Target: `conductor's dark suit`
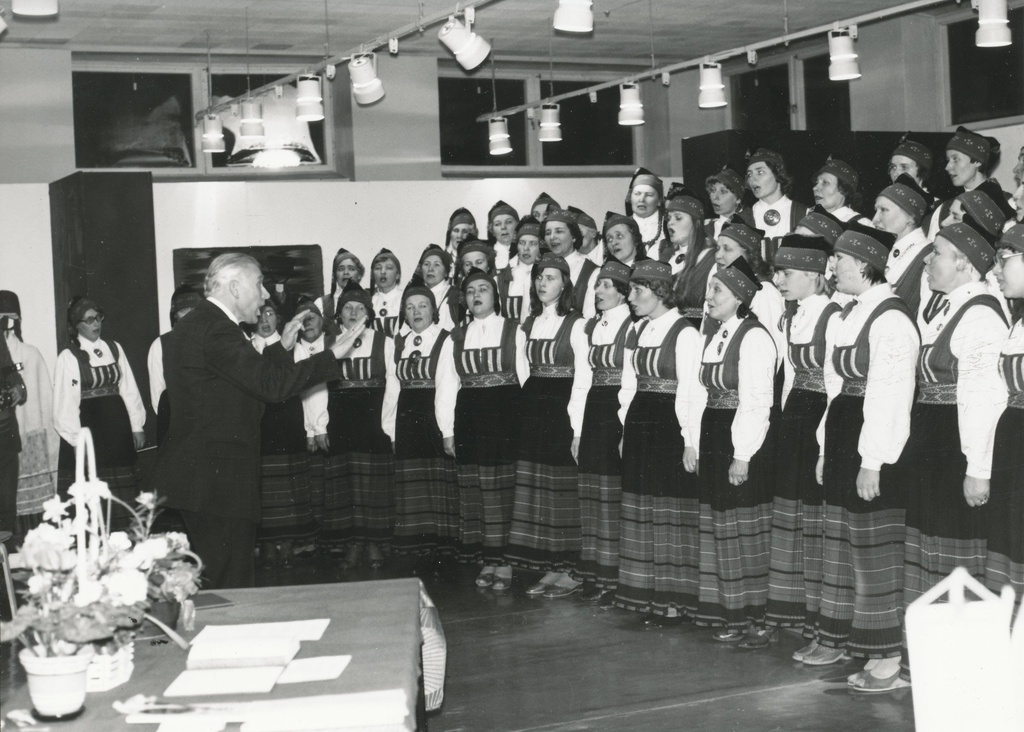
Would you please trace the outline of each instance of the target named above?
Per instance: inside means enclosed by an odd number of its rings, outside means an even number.
[[[159,449],[152,488],[183,514],[193,549],[206,562],[207,587],[253,586],[254,580],[253,554],[256,528],[260,518],[260,424],[265,402],[280,402],[310,386],[342,376],[330,350],[295,364],[282,365],[275,359],[264,358],[254,349],[243,332],[216,304],[206,300],[174,326],[164,343],[164,363],[171,418],[167,436]]]

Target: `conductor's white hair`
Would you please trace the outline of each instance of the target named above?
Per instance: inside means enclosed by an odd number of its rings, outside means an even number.
[[[207,272],[204,284],[204,294],[208,296],[222,287],[234,278],[243,270],[249,268],[255,268],[257,272],[261,271],[259,263],[255,258],[250,255],[241,253],[229,253],[220,255],[213,260]]]

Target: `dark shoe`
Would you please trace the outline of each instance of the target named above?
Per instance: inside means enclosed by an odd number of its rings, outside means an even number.
[[[599,608],[605,610],[612,609],[616,607],[614,600],[615,600],[615,590],[608,590],[598,602],[597,604]]]
[[[274,569],[276,562],[277,548],[273,543],[267,542],[260,545],[259,554],[259,565],[261,569],[268,570]]]
[[[816,650],[804,656],[802,663],[809,666],[822,666],[837,663],[846,659],[846,655],[844,649],[836,649],[823,646],[819,646]]]
[[[777,629],[773,628],[763,628],[761,629],[751,629],[739,643],[738,647],[743,649],[752,650],[758,650],[770,647],[777,642]]]
[[[556,599],[566,597],[581,591],[583,586],[578,584],[574,586],[565,584],[557,584],[549,587],[544,593],[544,597],[550,599]]]
[[[358,544],[354,544],[349,546],[345,553],[345,557],[343,562],[343,566],[350,569],[355,568],[359,565],[362,557],[362,545]]]
[[[591,586],[581,592],[583,593],[579,596],[581,601],[591,603],[597,603],[603,598],[607,591],[605,589]]]
[[[375,570],[381,569],[384,565],[385,559],[379,546],[375,544],[370,544],[368,548],[368,561],[371,568]]]
[[[287,569],[293,567],[293,546],[291,541],[286,541],[281,544],[278,549],[278,562],[280,567]]]
[[[712,636],[715,641],[726,643],[737,643],[743,640],[746,635],[743,631],[724,629],[718,629]]]

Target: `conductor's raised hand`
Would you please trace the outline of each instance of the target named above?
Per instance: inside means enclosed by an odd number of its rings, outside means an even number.
[[[343,358],[354,348],[354,343],[361,337],[366,329],[366,325],[361,323],[354,329],[346,332],[331,345],[331,350],[337,360]]]
[[[291,351],[295,344],[299,332],[302,328],[303,319],[308,315],[308,310],[303,310],[289,321],[285,325],[282,331],[281,339],[281,343],[285,350]]]

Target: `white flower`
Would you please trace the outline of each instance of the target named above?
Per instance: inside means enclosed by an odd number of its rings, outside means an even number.
[[[87,504],[91,499],[98,498],[107,500],[111,500],[111,494],[106,482],[100,481],[84,481],[73,484],[68,491],[68,495],[75,499],[80,496]]]
[[[124,605],[132,605],[144,602],[147,596],[148,583],[146,575],[142,572],[134,570],[120,570],[103,578],[103,583],[107,588],[114,603]]]
[[[51,524],[43,523],[28,532],[21,550],[21,555],[25,566],[31,569],[56,570],[67,570],[72,568],[76,561],[74,552],[69,551],[74,539],[71,534]]]
[[[98,601],[102,596],[103,592],[103,588],[101,584],[94,580],[87,579],[79,584],[79,588],[77,593],[74,598],[75,605],[79,607],[84,607]]]
[[[34,574],[28,578],[28,589],[30,594],[35,595],[40,595],[46,592],[51,586],[51,581],[49,575],[42,575]]]
[[[183,533],[179,532],[167,532],[164,536],[172,550],[175,551],[190,550],[190,545],[187,536]]]
[[[43,503],[43,520],[52,524],[59,525],[66,514],[66,509],[70,502],[62,502],[59,497],[55,495]]]
[[[116,553],[126,551],[132,548],[132,544],[126,532],[120,531],[110,533],[108,540],[108,545],[111,551]]]
[[[150,511],[155,510],[156,504],[156,498],[154,492],[142,492],[137,496],[136,501],[138,503],[144,508]]]

